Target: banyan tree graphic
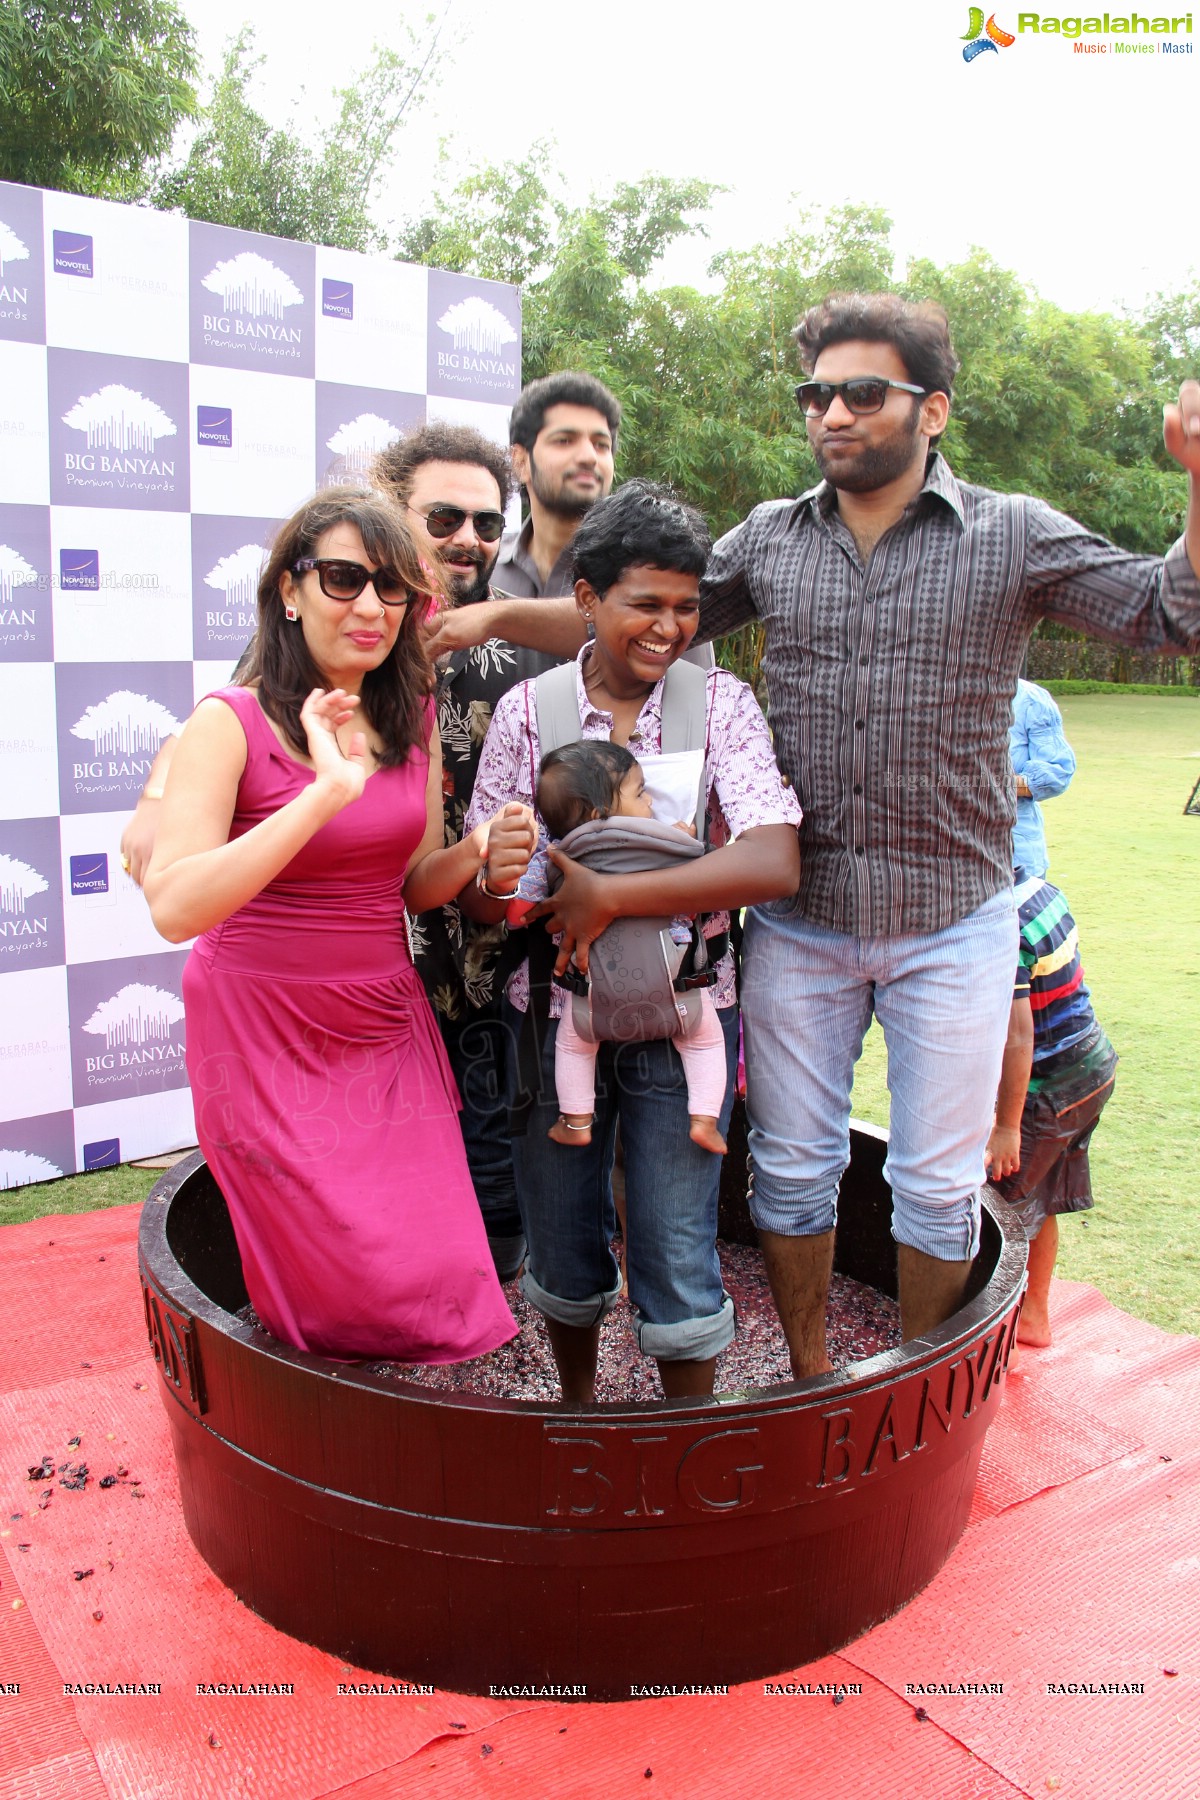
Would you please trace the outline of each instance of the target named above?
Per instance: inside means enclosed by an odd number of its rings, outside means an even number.
[[[150,697],[127,690],[118,690],[88,708],[82,716],[70,729],[73,736],[93,741],[95,755],[113,754],[134,755],[156,752],[165,738],[179,733],[182,727],[169,709]]]
[[[285,308],[303,303],[304,295],[287,274],[265,258],[253,252],[244,252],[226,261],[218,262],[201,283],[206,290],[221,297],[223,310],[265,316],[278,320],[282,319]]]
[[[64,425],[85,432],[89,449],[153,452],[157,438],[176,436],[177,426],[160,406],[141,394],[121,384],[110,384],[89,395],[83,396],[62,416]]]
[[[517,342],[517,333],[502,312],[481,297],[473,295],[449,308],[437,322],[439,328],[452,335],[455,349],[497,354],[505,344]]]
[[[6,263],[12,263],[29,260],[29,249],[10,227],[0,218],[0,279],[4,276]]]
[[[339,426],[327,441],[327,447],[341,459],[340,468],[348,478],[368,473],[377,455],[394,443],[402,434],[401,428],[372,412],[364,412],[354,419]]]
[[[11,914],[24,913],[27,901],[37,895],[48,892],[48,883],[34,867],[0,852],[0,911]]]
[[[105,1038],[107,1050],[121,1048],[133,1043],[141,1044],[152,1038],[168,1039],[173,1025],[184,1019],[183,1001],[170,991],[140,983],[132,983],[123,987],[106,1001],[101,1002],[83,1026],[84,1032]]]
[[[24,1185],[61,1178],[65,1172],[46,1158],[27,1152],[0,1146],[0,1189],[16,1188]]]
[[[38,578],[37,572],[18,551],[0,541],[0,604],[11,605],[15,588],[36,582]]]
[[[264,559],[264,552],[260,545],[244,544],[219,560],[203,578],[206,586],[225,593],[229,606],[248,607],[255,603],[259,579]]]

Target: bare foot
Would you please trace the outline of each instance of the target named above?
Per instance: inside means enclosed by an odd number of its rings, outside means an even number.
[[[821,1356],[809,1367],[799,1366],[796,1357],[791,1358],[792,1371],[794,1380],[801,1380],[825,1373],[835,1372],[835,1367],[826,1354]]]
[[[594,1115],[570,1115],[560,1114],[554,1124],[549,1128],[548,1135],[553,1141],[568,1147],[582,1147],[591,1143],[591,1129]]]
[[[1031,1310],[1027,1301],[1019,1317],[1017,1328],[1017,1343],[1039,1348],[1049,1347],[1052,1339],[1047,1309]]]
[[[706,1150],[719,1155],[725,1155],[728,1144],[717,1128],[717,1121],[715,1117],[699,1115],[692,1115],[690,1119],[689,1134],[691,1140]]]

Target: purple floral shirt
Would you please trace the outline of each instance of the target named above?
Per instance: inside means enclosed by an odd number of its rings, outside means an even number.
[[[724,669],[709,670],[706,751],[709,844],[717,849],[754,827],[773,824],[800,825],[801,805],[778,771],[768,725],[750,688]],[[533,807],[540,755],[534,683],[528,680],[512,688],[497,702],[482,750],[463,834],[493,815],[502,805],[515,800]],[[660,680],[647,696],[627,744],[634,757],[657,755],[661,750],[661,716],[663,684]],[[594,707],[584,688],[582,668],[591,646],[584,646],[577,660],[577,694],[583,739],[610,739],[613,715]],[[721,961],[713,997],[718,1008],[733,1005],[737,995],[732,955]],[[522,1012],[528,1004],[528,964],[523,962],[508,982],[507,997]],[[728,929],[727,913],[709,914],[705,935],[716,935]],[[561,989],[551,993],[551,1015],[561,1013]],[[539,850],[550,840],[540,817]]]

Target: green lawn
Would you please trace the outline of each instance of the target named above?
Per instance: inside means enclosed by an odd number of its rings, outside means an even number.
[[[1063,1221],[1058,1273],[1097,1285],[1116,1305],[1167,1328],[1200,1333],[1200,1155],[1200,817],[1183,817],[1185,798],[1200,775],[1200,704],[1173,699],[1061,696],[1067,734],[1079,761],[1068,793],[1044,806],[1052,879],[1064,889],[1079,927],[1085,972],[1098,1016],[1122,1058],[1116,1091],[1097,1130],[1091,1153],[1095,1207],[1087,1216]],[[882,1033],[872,1028],[859,1066],[854,1105],[861,1117],[887,1124]]]
[[[1200,1156],[1200,817],[1183,817],[1184,800],[1200,774],[1200,702],[1064,695],[1061,706],[1080,767],[1067,794],[1045,807],[1053,878],[1065,889],[1079,926],[1086,973],[1099,1017],[1123,1058],[1117,1088],[1094,1139],[1092,1161],[1096,1206],[1088,1216],[1063,1222],[1059,1272],[1094,1284],[1121,1307],[1171,1329],[1200,1333]],[[0,1194],[0,1222],[16,1222],[48,1212],[79,1211],[141,1199],[158,1174],[126,1168]],[[881,1033],[871,1030],[858,1071],[854,1107],[861,1116],[886,1125],[887,1106]]]

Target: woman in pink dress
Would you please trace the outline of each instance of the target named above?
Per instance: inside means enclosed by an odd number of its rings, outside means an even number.
[[[453,847],[443,847],[440,746],[430,698],[433,678],[417,630],[432,586],[400,516],[381,498],[348,487],[319,494],[281,528],[259,586],[259,627],[244,683],[204,699],[182,733],[170,770],[145,890],[157,929],[172,942],[198,937],[184,974],[189,1069],[200,1144],[231,1211],[250,1299],[263,1324],[286,1343],[334,1357],[446,1362],[476,1357],[510,1338],[517,1330],[498,1285],[463,1152],[453,1077],[407,946],[403,907],[419,913],[451,899],[485,862],[520,872],[533,839],[529,820],[515,807]]]

